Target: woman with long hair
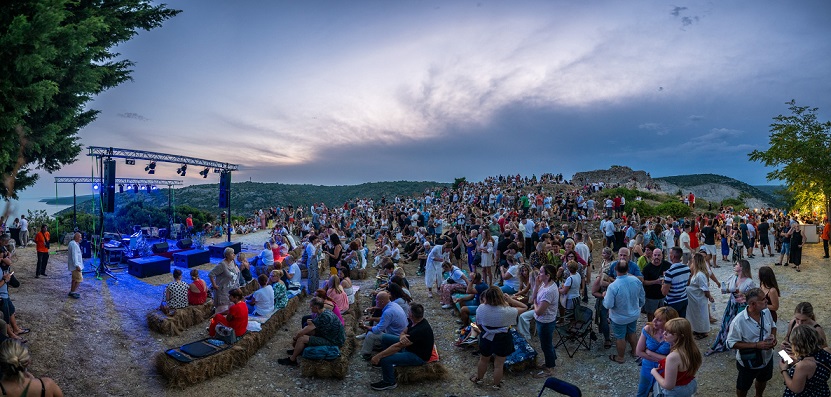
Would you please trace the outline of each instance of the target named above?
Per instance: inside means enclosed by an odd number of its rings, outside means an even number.
[[[801,272],[800,267],[802,259],[802,248],[807,240],[807,235],[801,231],[801,227],[798,222],[793,223],[790,238],[790,248],[789,263],[784,265],[786,266],[792,262],[796,271]]]
[[[660,361],[666,358],[670,351],[670,343],[664,340],[664,328],[667,321],[677,318],[678,314],[676,310],[669,306],[663,306],[655,310],[653,320],[645,325],[642,330],[636,349],[636,354],[642,359],[640,373],[637,396],[640,397],[647,397],[652,390],[655,379],[651,372],[653,368],[657,368]]]
[[[688,298],[687,319],[691,324],[693,335],[697,340],[706,338],[710,332],[710,328],[708,302],[714,302],[714,299],[710,293],[708,285],[708,270],[705,258],[702,253],[696,253],[692,259],[690,268],[691,272],[688,284],[686,290]]]
[[[326,285],[326,294],[331,300],[335,302],[339,309],[343,312],[348,311],[349,307],[348,295],[347,295],[342,286],[339,277],[336,275],[332,275],[329,279]]]
[[[557,357],[553,342],[553,334],[555,330],[557,313],[558,299],[558,290],[555,281],[556,270],[554,266],[550,265],[545,265],[541,270],[537,279],[538,288],[535,295],[532,300],[533,304],[533,316],[535,320],[545,361],[540,371],[533,376],[536,378],[545,378],[553,376],[553,370],[556,365],[555,361]]]
[[[759,286],[765,294],[765,299],[767,302],[767,307],[770,311],[772,320],[776,322],[778,318],[777,312],[781,295],[779,287],[774,273],[771,267],[767,266],[761,266],[758,271],[759,282]]]
[[[476,321],[482,333],[479,344],[480,356],[476,373],[470,377],[471,382],[482,386],[484,376],[490,364],[491,357],[494,356],[493,390],[501,391],[504,365],[505,360],[514,351],[513,338],[507,328],[516,324],[517,316],[526,311],[526,305],[511,298],[502,292],[498,286],[491,286],[482,295],[482,303],[477,310]]]
[[[826,336],[822,327],[816,320],[813,307],[810,302],[800,302],[796,307],[794,313],[794,318],[789,322],[785,336],[783,340],[783,349],[790,354],[792,353],[792,348],[790,340],[792,330],[797,326],[802,325],[806,325],[812,327],[818,334],[820,338],[820,343],[823,348],[827,347],[827,341]]]
[[[715,340],[705,355],[708,356],[714,353],[729,350],[726,344],[728,329],[730,324],[737,314],[747,306],[745,296],[745,292],[752,288],[757,288],[752,278],[751,270],[749,262],[744,259],[740,259],[734,266],[734,275],[723,285],[721,290],[722,294],[730,294],[723,316],[721,323],[721,328]]]
[[[330,271],[330,275],[337,275],[337,266],[338,262],[342,259],[343,253],[343,247],[340,238],[337,233],[331,233],[329,239],[331,246],[327,248],[324,252],[329,262]]]
[[[685,318],[677,318],[669,321],[665,324],[664,339],[672,345],[670,352],[665,359],[660,361],[658,367],[650,371],[655,378],[654,395],[669,397],[686,397],[694,395],[697,390],[697,382],[695,376],[702,363],[702,356],[693,339],[691,324]]]
[[[0,346],[0,373],[2,373],[2,378],[0,378],[0,390],[3,396],[36,396],[63,397],[63,393],[59,386],[50,378],[46,377],[36,377],[29,372],[29,366],[31,362],[31,357],[26,346],[13,339],[6,339]]]
[[[799,325],[790,332],[792,350],[790,354],[796,363],[792,366],[780,359],[779,367],[786,387],[782,397],[801,396],[827,396],[831,395],[828,385],[828,381],[831,376],[831,353],[823,349],[822,342],[819,335],[813,327],[806,325]]]
[[[490,230],[486,228],[483,230],[481,242],[478,245],[477,249],[481,256],[481,264],[483,275],[483,279],[486,284],[491,285],[493,284],[493,279],[492,268],[494,264],[493,254],[494,252],[494,242]]]

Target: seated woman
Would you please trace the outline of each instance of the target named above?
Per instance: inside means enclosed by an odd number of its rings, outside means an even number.
[[[285,274],[287,277],[286,286],[288,290],[300,290],[302,287],[301,283],[302,279],[302,274],[299,265],[295,262],[293,257],[289,256],[284,259],[283,266],[288,269]]]
[[[276,311],[285,308],[288,302],[288,298],[287,291],[285,283],[281,280],[283,276],[283,272],[279,269],[274,269],[271,273],[269,281],[273,290],[274,296],[274,310]]]
[[[274,311],[274,305],[275,299],[273,287],[268,284],[270,278],[264,274],[259,274],[258,279],[259,289],[253,293],[250,297],[246,298],[248,311],[249,315],[266,316],[271,315]]]
[[[531,290],[531,286],[530,275],[531,271],[529,266],[526,264],[521,264],[520,267],[519,277],[520,285],[519,290],[512,297],[517,300],[526,304],[530,303],[529,302],[529,298]]]
[[[340,280],[340,285],[347,297],[347,301],[350,305],[355,303],[355,290],[352,284],[350,276],[351,272],[348,268],[341,268],[338,273],[338,277]]]
[[[451,273],[450,275],[440,289],[440,300],[442,305],[442,309],[449,309],[453,307],[452,294],[458,292],[464,292],[467,288],[468,284],[470,284],[468,278],[458,267],[454,266],[449,262],[443,262],[442,267],[443,271]]]
[[[242,336],[246,331],[248,323],[248,311],[242,291],[238,288],[229,291],[229,297],[231,304],[227,311],[215,314],[210,323],[208,331],[210,336],[216,336],[216,325],[222,325],[231,328],[234,332],[235,337]]]
[[[26,346],[12,339],[4,341],[0,346],[0,373],[2,373],[2,379],[0,379],[0,390],[3,396],[34,396],[63,397],[63,393],[59,386],[50,378],[46,377],[36,377],[29,372],[29,366],[31,362],[31,357]]]
[[[168,315],[172,315],[176,309],[184,308],[188,306],[188,284],[182,281],[182,276],[183,272],[178,268],[173,271],[174,281],[166,286],[164,298],[159,308],[164,313]]]
[[[326,291],[322,289],[317,289],[314,296],[319,298],[324,302],[325,308],[335,314],[335,315],[339,320],[341,324],[345,324],[345,321],[342,316],[342,313],[336,303],[332,299],[327,296]],[[301,326],[304,327],[316,317],[316,314],[313,312],[312,314],[301,317]]]
[[[239,268],[240,279],[239,282],[241,287],[253,280],[253,275],[250,268],[251,267],[249,263],[246,259],[246,253],[240,252],[237,256],[237,264]]]
[[[256,274],[264,274],[268,266],[272,266],[274,264],[275,258],[274,254],[272,250],[270,242],[264,242],[263,249],[258,256],[252,257],[249,261],[249,265],[254,268]]]
[[[581,276],[578,270],[579,266],[577,262],[572,260],[567,263],[567,267],[570,274],[559,289],[561,318],[564,321],[574,318],[574,311],[580,304],[580,294]]]
[[[453,299],[453,303],[459,303],[461,307],[460,306],[459,320],[456,321],[466,327],[466,326],[470,325],[470,316],[475,314],[480,301],[480,296],[489,286],[483,282],[482,273],[474,273],[472,282],[467,286],[466,295],[461,296]]]
[[[403,267],[396,267],[393,271],[393,276],[399,276],[403,283],[399,283],[409,294],[410,285],[406,277],[406,275]]]
[[[190,274],[192,281],[192,283],[188,285],[187,297],[189,305],[201,305],[205,303],[207,299],[207,286],[205,281],[199,278],[199,273],[197,269],[191,269]]]
[[[413,301],[411,297],[405,293],[403,289],[399,284],[391,282],[387,287],[387,291],[390,296],[390,302],[394,303],[399,305],[405,313],[409,313],[410,307],[410,303]],[[382,314],[380,310],[379,310],[372,314],[377,314],[379,321]]]
[[[346,312],[349,308],[349,304],[348,297],[342,287],[338,276],[331,276],[327,283],[326,290],[326,294],[339,308],[342,312]]]

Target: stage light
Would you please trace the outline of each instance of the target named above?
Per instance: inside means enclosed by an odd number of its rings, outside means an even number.
[[[133,190],[133,185],[127,185],[126,188],[128,190]]]
[[[94,184],[93,187],[93,189],[97,191],[99,189],[99,185],[98,184]]]
[[[151,185],[146,185],[146,191],[150,192],[151,190]]]
[[[186,174],[187,166],[188,165],[184,164],[178,169],[177,170],[177,174],[181,175],[183,178]]]
[[[153,174],[155,174],[156,163],[155,161],[151,161],[145,168],[145,171],[152,175]]]
[[[204,170],[199,172],[199,173],[203,178],[203,179],[207,178],[208,175],[210,171],[210,168],[206,167]]]
[[[134,192],[138,192],[139,190],[139,185],[135,184],[133,186]]]
[[[135,159],[129,159],[129,158],[125,160],[125,163],[128,165],[135,165]]]
[[[158,189],[158,187],[154,185],[150,186],[149,184],[148,187],[150,187],[153,191],[154,189],[154,191]]]
[[[222,170],[218,168],[216,168],[212,171],[215,173],[217,173],[217,174],[222,172]]]
[[[124,185],[122,184],[120,184],[118,185],[119,189],[119,193],[123,193],[124,191]]]

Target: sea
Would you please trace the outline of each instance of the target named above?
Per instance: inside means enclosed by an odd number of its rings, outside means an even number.
[[[37,210],[45,210],[51,216],[58,212],[67,208],[71,208],[71,203],[72,197],[68,197],[69,205],[62,203],[67,200],[60,200],[62,204],[50,204],[45,201],[48,200],[55,201],[55,196],[47,197],[36,197],[22,197],[18,200],[11,200],[7,202],[0,201],[0,205],[2,205],[2,209],[0,212],[9,214],[9,219],[19,218],[20,215],[26,215],[28,210],[36,211]],[[8,204],[8,211],[6,211],[7,206]]]

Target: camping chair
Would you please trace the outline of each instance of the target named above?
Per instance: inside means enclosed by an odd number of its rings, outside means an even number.
[[[593,312],[590,308],[580,305],[575,308],[575,316],[574,321],[565,323],[556,327],[557,332],[559,339],[555,347],[563,346],[571,359],[581,346],[585,347],[587,350],[591,350],[591,340]],[[569,346],[569,342],[574,342],[574,350],[570,350]]]
[[[562,394],[571,397],[581,397],[582,393],[580,389],[576,386],[572,384],[554,377],[550,377],[546,379],[546,380],[538,396],[541,397],[545,389],[550,389],[559,394]]]

